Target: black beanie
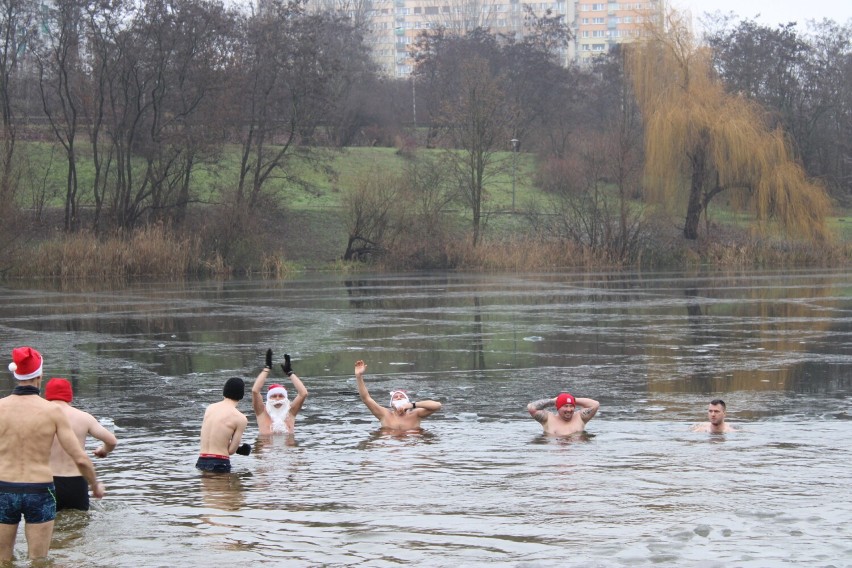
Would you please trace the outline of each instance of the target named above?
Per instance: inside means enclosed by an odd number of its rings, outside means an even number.
[[[243,399],[245,390],[245,382],[240,378],[234,377],[227,380],[223,389],[223,396],[229,399],[238,401]]]

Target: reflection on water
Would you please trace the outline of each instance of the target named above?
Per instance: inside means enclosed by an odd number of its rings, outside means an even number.
[[[45,372],[74,381],[75,405],[114,425],[121,444],[108,458],[94,460],[109,493],[90,513],[62,512],[57,520],[52,556],[56,566],[206,566],[212,564],[367,566],[415,565],[610,566],[667,565],[769,566],[784,563],[847,566],[852,555],[848,498],[852,400],[850,364],[850,275],[842,271],[788,272],[755,274],[363,275],[352,281],[333,275],[310,275],[288,282],[242,281],[134,285],[120,291],[0,289],[0,333],[7,352],[20,343],[36,345],[45,355]],[[204,474],[194,468],[204,406],[220,398],[223,379],[236,375],[253,381],[267,347],[292,354],[295,368],[311,393],[299,417],[295,436],[259,437],[248,398],[239,407],[249,415],[250,456],[233,456],[231,475]],[[358,397],[351,368],[359,357],[370,360],[370,388],[380,392],[403,386],[413,397],[441,400],[443,409],[425,421],[422,432],[401,436],[383,432]],[[563,390],[602,401],[602,408],[585,433],[565,439],[545,437],[525,409],[526,403]],[[690,432],[690,425],[704,420],[707,401],[720,395],[728,402],[728,419],[741,430],[724,436]],[[16,557],[26,554],[22,534]]]

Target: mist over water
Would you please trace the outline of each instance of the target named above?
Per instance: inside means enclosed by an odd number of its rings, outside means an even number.
[[[497,274],[307,275],[283,283],[258,280],[132,285],[118,289],[0,287],[0,335],[6,354],[16,345],[32,345],[44,353],[46,377],[63,376],[73,381],[76,405],[113,425],[121,443],[111,457],[94,460],[109,495],[89,513],[63,512],[58,516],[51,555],[56,566],[204,566],[244,562],[261,565],[466,566],[493,564],[516,566],[763,566],[791,563],[852,566],[849,488],[852,428],[852,276],[843,270],[747,273],[561,274]],[[194,469],[202,414],[207,404],[220,400],[223,382],[233,375],[254,381],[268,346],[280,361],[286,351],[311,394],[298,418],[295,439],[259,440],[248,396],[239,406],[250,418],[245,440],[255,443],[251,456],[233,456],[231,476],[206,476]],[[386,404],[390,390],[404,387],[414,399],[432,398],[444,403],[418,436],[388,437],[358,398],[352,371],[356,358],[368,362],[366,382],[375,400]],[[601,401],[601,409],[581,437],[548,439],[524,408],[529,401],[556,395],[562,390]],[[737,432],[719,437],[688,431],[703,419],[708,400],[723,397]],[[268,381],[290,384],[278,369]],[[24,564],[23,534],[15,555]]]

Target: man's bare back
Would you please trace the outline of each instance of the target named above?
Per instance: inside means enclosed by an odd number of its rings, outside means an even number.
[[[104,427],[95,417],[64,402],[53,400],[52,404],[59,406],[66,417],[79,442],[81,447],[85,448],[86,439],[89,434],[104,444],[93,453],[98,457],[105,457],[115,448],[117,441],[113,433]],[[79,475],[79,471],[72,459],[62,448],[58,441],[54,438],[50,458],[50,463],[54,476],[61,477],[71,477]]]
[[[201,453],[228,456],[234,453],[240,444],[241,437],[247,425],[247,418],[236,407],[236,401],[226,399],[219,402],[211,404],[205,411],[201,432]]]
[[[60,408],[36,395],[28,396],[13,396],[0,399],[0,457],[0,480],[10,482],[35,483],[52,483],[53,475],[50,465],[51,448],[56,434],[64,432],[67,445],[69,436],[75,447],[78,447],[78,454],[83,452],[76,439],[68,421]],[[69,456],[69,460],[74,464],[73,475],[81,475],[75,461]],[[24,455],[26,459],[12,459]]]

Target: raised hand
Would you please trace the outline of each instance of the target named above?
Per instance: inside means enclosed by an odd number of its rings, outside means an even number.
[[[266,351],[265,364],[265,368],[271,369],[272,367],[272,351],[273,350],[269,349]]]
[[[293,374],[294,370],[293,372],[291,365],[291,359],[289,354],[285,354],[285,363],[281,364],[282,370],[288,377]]]

